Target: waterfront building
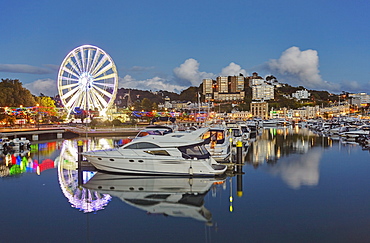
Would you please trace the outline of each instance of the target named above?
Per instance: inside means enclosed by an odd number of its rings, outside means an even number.
[[[243,121],[247,120],[252,117],[252,116],[251,112],[247,111],[235,111],[237,112],[228,113],[228,117],[232,119],[232,120],[239,121]]]
[[[262,118],[263,119],[267,119],[269,118],[268,103],[266,102],[253,102],[249,105],[251,106],[250,111],[251,115],[254,117]]]
[[[319,111],[320,116],[324,117],[325,118],[335,117],[340,116],[344,116],[350,113],[350,105],[348,104],[343,104],[345,105],[341,105],[329,107],[321,108]]]
[[[359,106],[368,106],[366,105],[370,104],[370,95],[369,95],[366,93],[359,93],[355,94],[351,94],[347,95],[351,98],[351,104]]]
[[[313,107],[309,106],[303,107],[298,109],[290,110],[291,116],[291,118],[300,119],[311,119],[318,118],[320,114],[320,109],[318,105],[317,105]]]

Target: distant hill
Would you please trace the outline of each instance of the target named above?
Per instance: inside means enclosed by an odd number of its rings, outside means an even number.
[[[131,89],[121,88],[117,90],[117,94],[115,102],[118,106],[122,107],[126,107],[129,98],[128,93],[130,96],[131,102],[135,102],[140,101],[146,98],[153,102],[158,103],[156,104],[164,103],[166,97],[170,98],[171,101],[188,101],[197,102],[197,92],[200,92],[201,87],[189,87],[188,89],[184,90],[179,94],[172,92],[162,90],[158,91],[149,91],[145,90]]]
[[[198,102],[198,93],[202,94],[202,84],[198,87],[191,86],[179,94],[172,92],[162,90],[158,91],[152,91],[122,88],[118,89],[115,103],[120,107],[127,107],[128,95],[129,93],[132,104],[138,101],[141,102],[145,98],[157,104],[164,103],[166,97],[169,97],[171,101],[180,101],[185,102],[189,101],[194,102]],[[321,105],[326,106],[330,103],[334,103],[338,101],[340,96],[345,99],[347,93],[336,95],[327,91],[307,90],[311,93],[310,99],[298,101],[290,98],[292,93],[296,92],[298,90],[302,90],[306,89],[302,86],[295,87],[287,84],[282,84],[282,87],[275,88],[275,99],[267,102],[273,107],[277,108],[284,107],[297,108],[306,105]],[[245,93],[246,95],[244,102],[244,109],[249,109],[249,104],[251,101],[252,91],[250,87],[246,87]],[[202,102],[204,98],[201,94],[202,98]]]

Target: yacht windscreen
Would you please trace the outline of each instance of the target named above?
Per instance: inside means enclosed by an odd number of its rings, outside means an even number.
[[[201,159],[205,159],[210,157],[210,155],[208,151],[204,146],[203,144],[196,144],[198,145],[184,146],[178,148],[182,153],[182,157],[184,158],[191,159],[196,158]]]

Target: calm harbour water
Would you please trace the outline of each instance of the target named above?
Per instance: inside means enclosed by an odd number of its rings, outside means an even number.
[[[77,160],[77,140],[66,140],[34,145],[29,155],[2,156],[0,160],[0,196],[1,200],[0,217],[0,242],[370,242],[370,153],[355,144],[348,144],[315,135],[307,130],[267,128],[250,147],[245,157],[244,174],[220,179],[206,178],[186,178],[140,177],[100,173],[84,172],[80,180],[86,185],[80,185],[75,161]],[[97,139],[85,141],[85,146],[89,148],[109,148],[118,144],[122,141],[109,138]]]

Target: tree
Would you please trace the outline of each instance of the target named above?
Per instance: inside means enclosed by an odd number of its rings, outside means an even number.
[[[137,101],[133,104],[133,106],[135,111],[141,111],[142,109],[141,103]]]
[[[22,86],[22,83],[17,79],[13,80],[9,79],[1,79],[0,86],[0,106],[19,107],[21,104],[25,107],[29,106],[33,106],[37,103],[36,102],[30,91]]]
[[[35,99],[37,103],[40,107],[40,111],[43,112],[47,113],[52,116],[55,116],[57,112],[56,111],[56,107],[55,102],[51,97],[45,96],[38,96],[40,97],[36,97]]]
[[[147,111],[151,111],[152,109],[152,103],[148,98],[144,98],[141,103],[141,106],[143,110]]]

